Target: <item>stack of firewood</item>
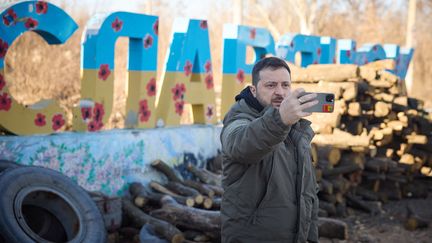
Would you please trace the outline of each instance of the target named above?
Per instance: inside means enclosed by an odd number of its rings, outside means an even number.
[[[215,171],[197,167],[192,164],[187,164],[187,169],[193,176],[195,180],[186,180],[171,167],[160,160],[156,160],[150,165],[167,178],[165,183],[151,181],[147,186],[140,183],[131,183],[129,189],[129,195],[122,199],[122,209],[124,214],[123,225],[119,230],[110,234],[110,242],[136,242],[143,233],[144,228],[146,234],[150,233],[157,237],[173,242],[220,242],[221,221],[220,214],[220,205],[223,192],[221,185],[221,175],[214,172],[220,172],[220,165],[207,164],[207,168],[215,169]],[[347,239],[348,235],[348,227],[344,222],[335,219],[320,217],[318,222],[320,235],[330,238]],[[220,162],[220,156],[218,156],[214,161]]]
[[[378,201],[384,202],[389,199],[400,199],[404,196],[408,197],[427,196],[427,186],[418,182],[432,175],[432,116],[424,110],[422,101],[407,96],[403,81],[387,70],[394,69],[395,62],[391,60],[383,60],[360,66],[350,64],[344,65],[312,65],[304,69],[300,69],[293,66],[293,88],[303,87],[307,92],[327,92],[335,94],[335,109],[333,113],[316,113],[309,117],[316,135],[313,141],[312,151],[313,159],[317,166],[317,175],[320,180],[320,199],[322,214],[343,216],[346,212],[345,205],[371,212],[376,212],[380,210]]]

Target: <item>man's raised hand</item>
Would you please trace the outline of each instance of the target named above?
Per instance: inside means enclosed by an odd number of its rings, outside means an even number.
[[[280,106],[279,110],[283,123],[287,125],[291,125],[297,122],[300,118],[305,117],[312,114],[309,112],[303,112],[303,110],[311,107],[317,104],[318,100],[314,99],[318,96],[314,93],[304,95],[303,93],[305,92],[303,88],[299,88],[290,93],[285,97]]]

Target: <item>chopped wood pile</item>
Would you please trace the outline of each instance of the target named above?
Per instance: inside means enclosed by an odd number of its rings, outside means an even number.
[[[122,227],[115,231],[111,231],[109,242],[137,242],[145,231],[145,237],[157,237],[152,239],[163,239],[169,242],[220,242],[221,221],[220,212],[221,197],[223,193],[221,185],[221,177],[220,170],[213,171],[188,164],[187,169],[194,176],[196,180],[185,180],[169,166],[159,159],[150,164],[168,179],[165,183],[152,181],[146,186],[140,183],[132,183],[129,187],[129,195],[122,198],[122,210],[124,215]],[[348,239],[348,227],[343,221],[327,218],[319,218],[319,226],[320,234],[329,238]],[[208,165],[207,168],[220,168],[220,166]],[[220,162],[220,155],[215,161]]]
[[[333,113],[316,113],[306,119],[312,120],[312,126],[316,134],[312,146],[312,153],[321,190],[319,194],[321,215],[326,216],[344,216],[348,213],[347,206],[371,213],[380,213],[382,201],[397,200],[403,197],[425,197],[430,186],[426,182],[432,178],[432,116],[424,110],[422,101],[407,96],[404,81],[387,70],[394,69],[395,62],[391,60],[381,60],[361,66],[346,64],[312,65],[302,70],[293,66],[293,88],[303,87],[308,92],[327,92],[335,94],[335,109]]]

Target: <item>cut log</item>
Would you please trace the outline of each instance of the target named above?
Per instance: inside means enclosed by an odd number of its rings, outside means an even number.
[[[321,216],[318,220],[319,236],[328,238],[333,239],[347,240],[348,238],[348,227],[346,223],[340,220],[335,219],[331,218],[323,218]]]
[[[190,197],[194,198],[194,201],[198,204],[202,204],[204,200],[204,198],[197,190],[190,187],[188,187],[180,183],[170,181],[164,186],[168,189],[173,192],[183,196]]]
[[[353,117],[357,117],[362,115],[362,111],[361,106],[359,102],[352,102],[348,104],[348,114]]]
[[[428,142],[427,136],[423,135],[413,134],[409,135],[406,136],[406,137],[408,141],[408,144],[427,144]]]
[[[163,207],[160,209],[152,211],[150,215],[157,218],[165,220],[171,223],[185,228],[197,230],[205,232],[220,232],[221,228],[221,220],[219,211],[212,211],[186,207],[179,204],[170,196],[164,196],[162,200]]]
[[[333,194],[333,184],[327,180],[323,179],[321,179],[320,184],[320,191],[323,192],[327,193],[328,194]]]
[[[375,212],[375,209],[370,207],[371,206],[359,198],[349,193],[348,192],[345,196],[347,200],[347,205],[356,209],[359,209],[364,211],[368,213],[375,214],[379,212]]]
[[[379,101],[375,103],[374,110],[374,116],[379,118],[387,116],[390,112],[391,108],[389,104],[381,101]]]
[[[340,82],[348,80],[346,79],[354,78],[358,77],[358,66],[351,64],[318,64],[316,65],[309,65],[306,69],[309,77],[309,81],[317,81],[321,80],[331,82]]]
[[[223,195],[224,191],[222,187],[221,186],[211,185],[206,184],[205,186],[212,190],[213,192],[214,190],[214,195],[221,196]],[[213,197],[214,196],[208,195],[209,197]]]
[[[320,200],[319,204],[319,208],[325,211],[326,211],[329,216],[332,216],[336,214],[336,208],[334,203],[331,203],[327,201],[322,201]]]
[[[187,169],[200,180],[204,183],[209,184],[221,186],[221,177],[203,169],[201,169],[190,163],[187,165]]]
[[[379,195],[376,193],[372,191],[367,189],[360,186],[355,188],[355,194],[360,196],[365,200],[374,201],[378,201],[379,199]]]
[[[352,146],[360,147],[360,146],[364,147],[368,147],[370,142],[370,139],[366,136],[356,136],[351,134],[347,132],[342,131],[338,129],[334,129],[333,134],[318,134],[314,137],[312,141],[318,145],[332,145],[338,148],[344,149],[348,149]]]
[[[149,224],[154,227],[155,231],[158,235],[162,236],[169,241],[175,243],[179,242],[183,242],[184,237],[180,230],[171,224],[162,220],[153,217],[145,213],[135,206],[128,199],[122,198],[122,208],[126,215],[130,218],[134,225],[140,228],[145,224]]]
[[[376,70],[377,71],[388,69],[388,70],[392,70],[396,67],[396,63],[395,60],[389,59],[384,59],[382,60],[374,61],[369,63],[362,66],[360,66],[360,68],[363,67],[372,68]]]
[[[340,149],[336,148],[333,146],[326,145],[324,146],[317,146],[318,160],[324,160],[330,162],[331,165],[333,166],[337,165],[341,157],[341,154]]]
[[[176,174],[173,169],[164,162],[161,160],[156,160],[151,163],[151,166],[164,174],[170,181],[177,182],[181,182],[182,180]]]
[[[201,193],[201,194],[206,195],[210,197],[212,197],[215,195],[215,191],[212,190],[209,186],[196,181],[188,180],[186,180],[182,183],[185,185],[195,189]]]
[[[134,204],[140,208],[144,207],[147,203],[150,203],[154,205],[160,205],[161,198],[165,195],[164,194],[153,192],[146,190],[144,186],[142,184],[138,183],[132,183],[129,188],[130,193],[134,199]],[[195,202],[194,198],[189,197],[177,196],[172,197],[179,203],[187,206],[192,207],[194,206]]]
[[[429,222],[418,215],[415,211],[412,206],[408,205],[407,208],[408,213],[407,218],[404,225],[407,230],[415,230],[421,228],[427,228],[429,224]]]
[[[353,165],[348,165],[335,167],[331,169],[323,169],[323,177],[327,177],[344,174],[352,173],[356,171],[362,170],[362,169],[359,165],[355,164],[351,164]]]

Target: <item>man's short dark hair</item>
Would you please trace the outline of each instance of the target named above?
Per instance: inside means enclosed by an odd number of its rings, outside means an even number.
[[[257,86],[259,79],[260,81],[260,76],[259,74],[261,70],[269,68],[273,70],[275,70],[281,68],[285,68],[291,76],[291,72],[289,67],[285,61],[277,57],[267,57],[258,61],[254,66],[252,72],[252,85]]]

